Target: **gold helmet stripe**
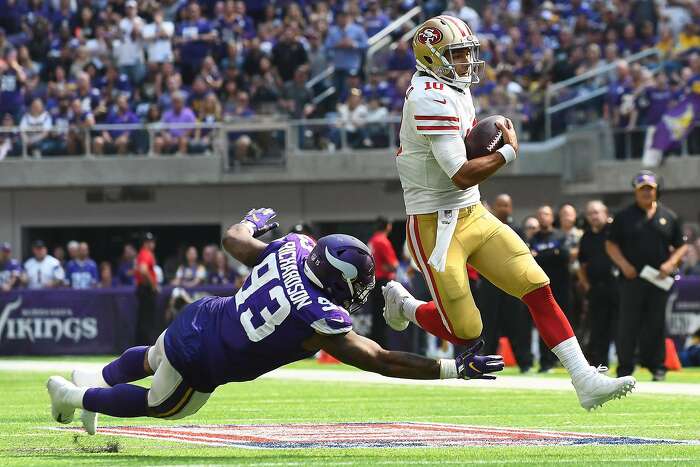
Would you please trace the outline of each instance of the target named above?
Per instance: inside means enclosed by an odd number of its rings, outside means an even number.
[[[460,34],[456,34],[457,37],[461,34],[462,37],[467,37],[469,34],[464,30],[460,24],[461,21],[454,18],[448,15],[440,15],[442,16],[438,16],[438,18],[445,20],[449,23],[453,24]]]
[[[461,34],[460,30],[456,26],[455,24],[451,22],[446,20],[446,17],[441,15],[442,16],[435,17],[434,20],[438,20],[439,22],[444,24],[450,31],[454,39],[457,39]]]

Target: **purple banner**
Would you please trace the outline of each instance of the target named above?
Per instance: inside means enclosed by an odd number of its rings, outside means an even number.
[[[653,139],[652,148],[662,151],[666,151],[678,145],[686,136],[694,122],[700,120],[700,94],[690,93],[685,99],[665,113],[656,127]]]
[[[20,290],[0,294],[0,355],[68,355],[91,354],[116,354],[131,346],[135,338],[137,315],[137,305],[134,288],[121,288],[84,290],[61,289],[39,290]],[[206,286],[188,290],[193,297],[198,298],[205,295],[232,295],[235,291],[225,286]],[[162,290],[158,298],[158,316],[163,317],[173,288],[167,287]],[[161,320],[163,329],[166,324]]]
[[[700,277],[691,277],[682,278],[676,282],[669,299],[667,319],[667,324],[668,334],[673,337],[677,346],[684,347],[687,336],[694,333],[700,326]]]
[[[689,276],[679,279],[675,284],[675,299],[672,308],[672,312],[677,313],[695,313],[700,314],[700,277]]]

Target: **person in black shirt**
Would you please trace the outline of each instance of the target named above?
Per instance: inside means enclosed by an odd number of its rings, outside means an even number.
[[[553,228],[554,216],[551,206],[544,205],[537,210],[537,218],[540,224],[540,230],[530,239],[530,248],[535,259],[550,279],[550,286],[554,297],[566,313],[568,309],[570,280],[569,267],[569,261],[570,253],[565,233]],[[539,372],[549,372],[556,361],[555,357],[540,338],[540,367]]]
[[[588,315],[590,331],[589,352],[589,360],[592,365],[599,365],[608,366],[608,357],[610,344],[615,334],[615,321],[617,316],[618,300],[618,292],[616,283],[613,273],[614,266],[606,251],[605,244],[608,233],[608,208],[599,200],[589,201],[586,207],[586,218],[590,227],[582,236],[579,247],[579,259],[580,267],[578,271],[579,280],[588,300]]]
[[[475,297],[482,315],[484,344],[482,355],[496,354],[500,336],[505,335],[510,341],[515,358],[522,373],[529,371],[533,364],[533,356],[531,351],[532,321],[523,302],[503,291],[482,277]],[[511,197],[505,193],[495,197],[492,207],[493,214],[502,222],[510,227],[522,238],[523,236],[518,227],[514,226],[511,215],[513,209]]]
[[[620,289],[620,311],[618,327],[617,348],[619,363],[617,371],[618,376],[632,375],[635,365],[635,350],[639,342],[640,364],[652,371],[654,381],[665,379],[665,308],[669,293],[638,276],[646,265],[659,269],[659,278],[671,276],[687,250],[681,228],[681,224],[675,213],[657,202],[658,184],[656,175],[648,171],[642,171],[633,180],[635,203],[622,210],[615,218],[610,228],[606,248],[607,252],[622,273]]]

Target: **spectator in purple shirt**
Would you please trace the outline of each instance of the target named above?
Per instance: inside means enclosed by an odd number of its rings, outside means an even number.
[[[407,41],[399,41],[396,45],[395,50],[389,55],[387,69],[391,72],[395,72],[389,74],[395,76],[397,72],[411,70],[415,68],[416,61],[413,53],[411,50]]]
[[[111,129],[108,131],[102,131],[100,136],[95,137],[94,144],[94,150],[96,154],[114,153],[115,149],[118,154],[126,154],[129,149],[130,137],[133,130],[121,129]],[[107,124],[116,125],[135,124],[140,122],[139,118],[130,109],[127,95],[121,94],[116,101],[116,109],[109,113],[105,122]]]
[[[100,104],[101,95],[100,91],[92,86],[91,83],[89,74],[85,72],[82,72],[78,74],[76,81],[76,90],[77,98],[80,99],[81,107],[84,112],[94,112]]]
[[[99,279],[97,266],[94,260],[89,257],[89,245],[85,242],[80,242],[77,258],[69,261],[66,265],[66,278],[72,289],[86,289],[95,287]]]
[[[391,86],[385,75],[379,70],[369,72],[368,77],[368,81],[362,88],[363,95],[365,95],[368,100],[375,99],[379,99],[383,106],[387,107],[390,105],[392,92]]]
[[[160,153],[176,151],[181,154],[187,153],[188,138],[190,138],[194,130],[194,124],[191,128],[186,128],[168,129],[163,131],[155,138],[154,149],[156,153]],[[172,109],[167,111],[163,114],[162,123],[169,124],[192,124],[196,123],[196,119],[195,115],[191,109],[185,106],[185,99],[182,93],[176,92],[172,97]]]
[[[10,113],[16,121],[21,117],[23,109],[23,97],[22,88],[26,80],[26,76],[24,70],[18,63],[14,52],[9,52],[4,56],[11,59],[8,61],[4,60],[0,60],[0,114]]]
[[[623,56],[624,56],[636,53],[640,50],[642,45],[641,41],[637,37],[635,27],[633,24],[627,24],[624,28],[622,34],[622,38],[618,41],[619,48]]]
[[[0,244],[0,292],[8,292],[13,288],[21,284],[22,277],[22,266],[16,259],[11,258],[11,253],[12,249],[10,243],[4,242]]]
[[[635,101],[635,111],[633,112],[631,126],[653,126],[657,125],[671,104],[674,96],[669,84],[667,75],[661,71],[656,76],[652,85],[645,88],[637,97]]]
[[[119,285],[129,286],[135,284],[134,279],[134,275],[135,259],[137,255],[137,252],[133,245],[129,244],[125,244],[123,249],[123,253],[117,269],[117,281]]]
[[[201,8],[197,3],[193,2],[188,5],[187,9],[188,19],[182,22],[176,26],[176,35],[174,42],[180,49],[180,57],[182,65],[183,78],[185,83],[189,84],[197,73],[200,65],[206,56],[211,53],[214,44],[217,38],[217,33],[208,20],[201,17]]]
[[[227,0],[224,4],[223,11],[216,22],[216,28],[222,41],[226,43],[233,40],[249,39],[255,36],[255,25],[252,19],[246,13],[246,6],[244,2],[239,2],[232,0]]]
[[[367,3],[367,9],[364,15],[364,26],[368,36],[372,37],[386,27],[390,22],[389,17],[381,10],[378,0],[369,0]]]
[[[131,96],[132,88],[128,75],[124,73],[120,73],[116,66],[111,63],[107,65],[104,76],[100,77],[97,81],[96,87],[100,89],[103,96],[109,99],[115,98],[119,95],[124,93],[127,97]]]

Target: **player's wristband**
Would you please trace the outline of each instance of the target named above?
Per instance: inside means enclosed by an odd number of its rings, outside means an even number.
[[[455,379],[458,377],[458,373],[455,359],[439,359],[440,367],[440,379]]]
[[[517,155],[517,154],[514,148],[509,144],[505,144],[505,145],[498,149],[497,152],[498,152],[502,155],[506,162],[506,164],[511,162],[516,159]]]
[[[239,223],[239,224],[245,226],[250,232],[250,233],[252,237],[255,233],[256,227],[251,222],[244,220]]]

